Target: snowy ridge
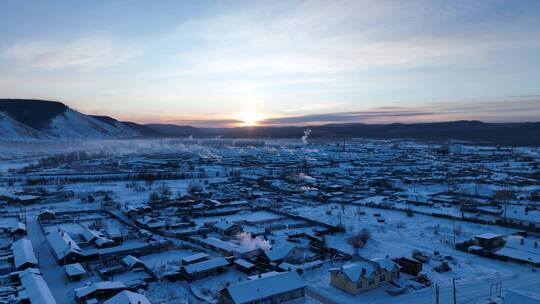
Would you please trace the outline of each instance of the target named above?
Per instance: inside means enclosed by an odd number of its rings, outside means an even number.
[[[0,139],[14,140],[23,139],[47,139],[51,137],[43,133],[23,124],[12,118],[6,113],[0,112]]]
[[[0,140],[28,140],[61,139],[108,139],[133,137],[141,135],[138,131],[121,122],[114,120],[108,123],[68,108],[64,113],[59,114],[51,120],[50,124],[45,128],[41,129],[37,129],[15,119],[5,112],[0,112]]]
[[[115,122],[114,125],[108,124],[90,116],[82,114],[69,108],[66,112],[54,118],[46,132],[54,137],[59,138],[75,139],[82,138],[89,138],[94,139],[109,138],[132,137],[138,135],[138,132],[126,126],[119,122]]]

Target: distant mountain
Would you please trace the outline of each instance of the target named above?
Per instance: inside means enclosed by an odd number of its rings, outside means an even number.
[[[91,139],[114,138],[128,138],[140,135],[139,131],[129,125],[120,122],[110,117],[85,115],[74,110],[59,102],[40,100],[6,99],[0,99],[0,139],[18,140],[41,139]]]
[[[540,122],[532,123],[486,123],[478,121],[454,121],[452,122],[418,123],[410,124],[376,124],[372,125],[356,123],[344,124],[331,124],[316,126],[308,126],[300,127],[296,126],[276,127],[248,127],[223,129],[217,133],[213,129],[213,134],[218,134],[223,137],[240,138],[299,138],[303,135],[303,131],[307,129],[312,130],[310,138],[352,138],[391,139],[407,139],[424,141],[443,142],[450,140],[459,140],[480,143],[508,145],[540,145]]]
[[[171,124],[146,124],[145,126],[149,129],[162,135],[162,136],[181,137],[186,137],[192,135],[199,135],[205,132],[203,130],[190,126],[183,126]]]
[[[247,127],[225,128],[199,128],[169,124],[149,124],[143,125],[131,122],[122,122],[108,116],[85,115],[74,110],[62,103],[53,101],[12,99],[0,99],[0,140],[83,139],[140,138],[179,137],[213,138],[217,137],[228,138],[300,138],[306,129],[312,130],[310,139],[338,138],[405,139],[425,141],[444,142],[450,140],[459,140],[479,143],[509,145],[529,145],[540,146],[540,122],[530,123],[486,123],[478,121],[463,121],[405,124],[377,124],[373,125],[357,123],[343,124],[330,124],[317,126]]]

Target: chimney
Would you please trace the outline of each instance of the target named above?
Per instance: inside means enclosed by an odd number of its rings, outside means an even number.
[[[524,245],[524,238],[521,238],[520,240],[520,244],[523,245]]]
[[[538,242],[534,242],[534,248],[538,248]]]
[[[71,241],[68,241],[68,246],[71,247]]]

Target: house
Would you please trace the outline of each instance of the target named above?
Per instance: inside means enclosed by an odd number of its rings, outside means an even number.
[[[378,287],[395,279],[399,278],[399,266],[391,260],[387,258],[388,259],[370,260],[366,260],[347,264],[339,268],[330,269],[330,273],[331,277],[330,284],[339,289],[352,294],[358,294]]]
[[[110,247],[115,245],[114,241],[105,237],[101,232],[91,229],[83,225],[81,234],[84,240],[88,243],[93,243],[97,248],[101,248]]]
[[[18,303],[25,303],[56,304],[56,301],[53,296],[51,291],[42,276],[38,269],[34,268],[28,268],[25,270],[18,273],[18,278],[23,288],[19,293],[18,298],[19,296],[20,302]]]
[[[19,238],[27,235],[27,228],[25,224],[20,222],[13,222],[7,227],[6,227],[11,237],[15,238]]]
[[[295,245],[288,243],[284,243],[272,246],[272,248],[263,252],[263,254],[258,258],[267,264],[274,263],[278,264],[282,262],[287,261],[296,260],[302,256],[303,250],[297,249]]]
[[[533,229],[540,228],[540,210],[535,209],[528,206],[520,205],[503,205],[502,220],[509,224],[520,226],[520,227]]]
[[[218,257],[204,261],[187,265],[181,268],[181,275],[190,281],[195,280],[209,276],[216,273],[222,273],[226,272],[229,263],[226,259],[222,257]]]
[[[234,262],[234,264],[239,271],[250,274],[250,273],[254,273],[253,272],[256,268],[254,264],[243,259],[236,259]]]
[[[132,255],[126,255],[122,260],[122,264],[124,264],[129,270],[138,269],[147,269],[147,266],[141,260],[136,257],[135,257]]]
[[[233,236],[243,231],[242,227],[239,225],[228,221],[222,220],[210,225],[213,230],[222,235],[229,236]]]
[[[124,214],[125,214],[129,217],[133,217],[137,215],[140,215],[140,209],[128,204],[124,206]]]
[[[475,243],[479,246],[485,249],[490,250],[495,248],[502,247],[505,243],[504,236],[499,234],[487,233],[486,233],[479,235],[475,236]]]
[[[306,285],[300,276],[295,272],[287,272],[279,273],[275,272],[270,275],[253,279],[229,286],[220,292],[220,303],[225,304],[269,303],[281,303],[305,297],[305,289]]]
[[[232,253],[235,258],[240,259],[248,259],[255,258],[263,253],[263,251],[259,247],[248,245],[241,245],[234,249]]]
[[[84,256],[81,251],[81,249],[75,241],[70,237],[68,233],[63,231],[59,229],[51,232],[46,235],[46,238],[49,244],[53,251],[53,254],[59,264],[62,265],[69,263],[78,262],[82,260]]]
[[[100,300],[107,299],[113,296],[119,292],[127,289],[123,282],[117,281],[101,281],[103,282],[89,283],[81,287],[74,289],[76,299],[80,303],[84,303],[86,300],[94,298]]]
[[[14,264],[17,270],[22,270],[31,267],[37,267],[38,262],[34,253],[33,247],[31,241],[28,239],[25,238],[15,241],[11,246],[13,256]]]
[[[104,304],[150,304],[151,302],[144,295],[127,290],[124,290],[104,302]]]
[[[15,197],[13,203],[26,205],[38,203],[42,198],[42,197],[36,195],[28,194],[23,194]]]
[[[55,218],[55,212],[48,209],[45,210],[39,213],[38,218],[41,221],[47,221],[54,220]]]
[[[226,255],[231,255],[240,246],[236,244],[231,242],[224,241],[218,238],[212,237],[207,237],[205,238],[200,238],[198,239],[201,243],[202,246],[206,247]]]
[[[80,280],[86,273],[86,271],[80,263],[72,263],[74,264],[69,264],[65,265],[65,268],[66,276],[70,282],[75,282]]]
[[[153,217],[148,216],[144,216],[139,222],[146,227],[150,229],[156,229],[164,227],[166,225],[164,221],[154,219]]]
[[[434,203],[433,202],[429,196],[419,195],[409,194],[405,199],[407,203],[410,203],[416,205],[422,205],[433,206]]]
[[[199,262],[206,260],[207,260],[211,257],[208,254],[204,253],[200,252],[202,253],[198,253],[184,257],[181,261],[182,265],[187,265]]]
[[[308,270],[318,268],[322,266],[322,261],[318,260],[314,260],[316,261],[312,261],[300,264],[291,264],[286,262],[282,263],[278,266],[281,270],[288,271],[293,271],[293,270],[301,274]]]
[[[494,251],[494,255],[504,259],[505,260],[509,260],[518,263],[530,264],[540,268],[540,247],[539,245],[540,241],[538,239],[526,238],[519,236],[508,236],[506,242],[503,247],[495,252]]]
[[[416,276],[417,275],[422,271],[423,265],[421,262],[415,260],[409,259],[405,257],[401,257],[401,258],[395,260],[397,264],[401,267],[400,271],[404,273],[405,273]]]

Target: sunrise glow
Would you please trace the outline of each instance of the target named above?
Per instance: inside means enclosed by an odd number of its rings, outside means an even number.
[[[266,118],[266,115],[253,111],[247,111],[234,115],[234,119],[241,121],[240,125],[243,126],[257,126],[259,122],[265,118]]]

